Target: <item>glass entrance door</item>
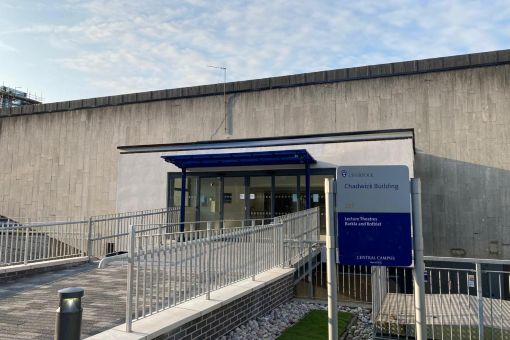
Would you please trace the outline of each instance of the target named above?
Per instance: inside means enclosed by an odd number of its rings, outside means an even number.
[[[245,177],[224,177],[223,204],[224,220],[224,228],[241,227],[244,219],[245,219],[246,204],[245,189]]]
[[[268,222],[271,218],[272,214],[272,180],[271,176],[253,176],[250,178],[249,211],[249,219],[255,219],[257,224],[261,224],[262,221]]]
[[[220,177],[201,177],[200,180],[200,221],[219,221],[221,214],[221,201],[222,183]],[[219,222],[215,222],[212,227],[215,228],[219,228]],[[203,229],[206,227],[202,225],[201,228]]]

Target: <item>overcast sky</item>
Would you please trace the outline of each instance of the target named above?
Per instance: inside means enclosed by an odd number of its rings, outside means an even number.
[[[510,1],[409,1],[393,0],[359,1],[289,1],[272,0],[237,1],[189,0],[185,1],[141,0],[24,0],[8,1],[0,0],[0,83],[42,94],[45,102],[66,100],[221,82],[223,78],[222,70],[211,69],[206,65],[226,65],[228,81],[232,81],[372,64],[510,48]]]

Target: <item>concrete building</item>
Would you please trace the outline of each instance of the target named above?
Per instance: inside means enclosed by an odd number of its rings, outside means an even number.
[[[162,155],[190,153],[190,145],[205,145],[218,151],[227,145],[214,143],[231,141],[229,148],[246,150],[250,148],[282,149],[277,144],[247,145],[254,140],[285,140],[308,135],[308,142],[294,145],[290,149],[306,149],[320,163],[325,147],[309,146],[311,139],[334,135],[343,146],[327,152],[340,155],[333,164],[386,164],[393,162],[409,165],[423,182],[423,204],[426,254],[434,255],[494,258],[510,258],[510,156],[510,50],[499,51],[344,69],[230,83],[226,84],[227,108],[224,107],[223,84],[200,86],[3,109],[0,114],[0,215],[9,217],[76,216],[94,215],[134,209],[155,208],[172,203],[179,169],[161,159]],[[301,199],[300,179],[304,172],[294,172],[297,205]],[[245,182],[232,183],[232,196],[249,187]],[[262,218],[275,213],[276,196],[272,191],[272,209],[262,209]],[[345,143],[348,139],[363,135],[362,141]],[[218,182],[224,189],[226,176],[221,174]],[[224,195],[220,197],[225,214],[224,202],[230,199]],[[285,192],[292,201],[293,192]],[[222,211],[216,206],[208,211]],[[400,134],[398,138],[391,137],[392,133]],[[305,171],[301,166],[294,169]]]

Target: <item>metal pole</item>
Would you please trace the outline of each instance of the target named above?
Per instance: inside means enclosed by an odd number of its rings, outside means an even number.
[[[29,227],[27,227],[26,230],[25,237],[24,254],[24,264],[27,265],[28,261],[28,257],[29,233]]]
[[[206,300],[210,300],[210,271],[212,254],[211,253],[211,223],[209,220],[207,223],[207,258],[206,279]]]
[[[180,213],[180,232],[184,231],[185,214],[185,210],[186,190],[186,168],[182,168],[181,179],[181,192]]]
[[[310,209],[311,207],[311,199],[310,194],[311,196],[310,189],[310,165],[308,162],[305,166],[305,207],[306,209]]]
[[[89,217],[88,226],[87,246],[87,252],[88,260],[90,263],[92,251],[92,217]]]
[[[479,340],[483,340],[484,338],[484,320],[483,301],[482,278],[482,271],[481,264],[480,262],[476,262],[476,282],[477,288],[476,286],[477,296],[478,306],[478,310],[479,330],[478,328],[479,336]]]
[[[334,194],[335,180],[326,177],[325,182],[326,210],[326,241],[327,263],[327,282],[328,304],[328,340],[338,340],[338,330],[337,307],[337,283],[336,279],[337,275],[336,270],[336,253],[335,230],[335,219]]]
[[[130,229],[129,238],[128,260],[127,277],[127,283],[126,306],[126,332],[132,332],[132,303],[133,283],[134,251],[135,247],[136,227],[135,225],[132,225]]]
[[[252,220],[252,247],[251,251],[252,267],[252,281],[255,281],[255,273],[256,269],[255,264],[256,259],[255,258],[256,251],[255,228],[255,220]]]
[[[425,291],[424,276],[425,270],[423,248],[422,216],[421,205],[421,182],[419,178],[413,178],[411,181],[412,205],[412,214],[414,257],[414,269],[413,273],[414,281],[414,289],[416,324],[416,340],[427,340],[426,312],[425,305]]]

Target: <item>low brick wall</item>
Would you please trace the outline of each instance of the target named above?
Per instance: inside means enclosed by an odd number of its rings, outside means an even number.
[[[266,314],[279,305],[293,298],[293,273],[290,274],[220,308],[204,315],[177,328],[168,333],[161,335],[154,339],[161,340],[177,340],[200,339],[214,339],[226,334],[242,324],[259,316]]]

